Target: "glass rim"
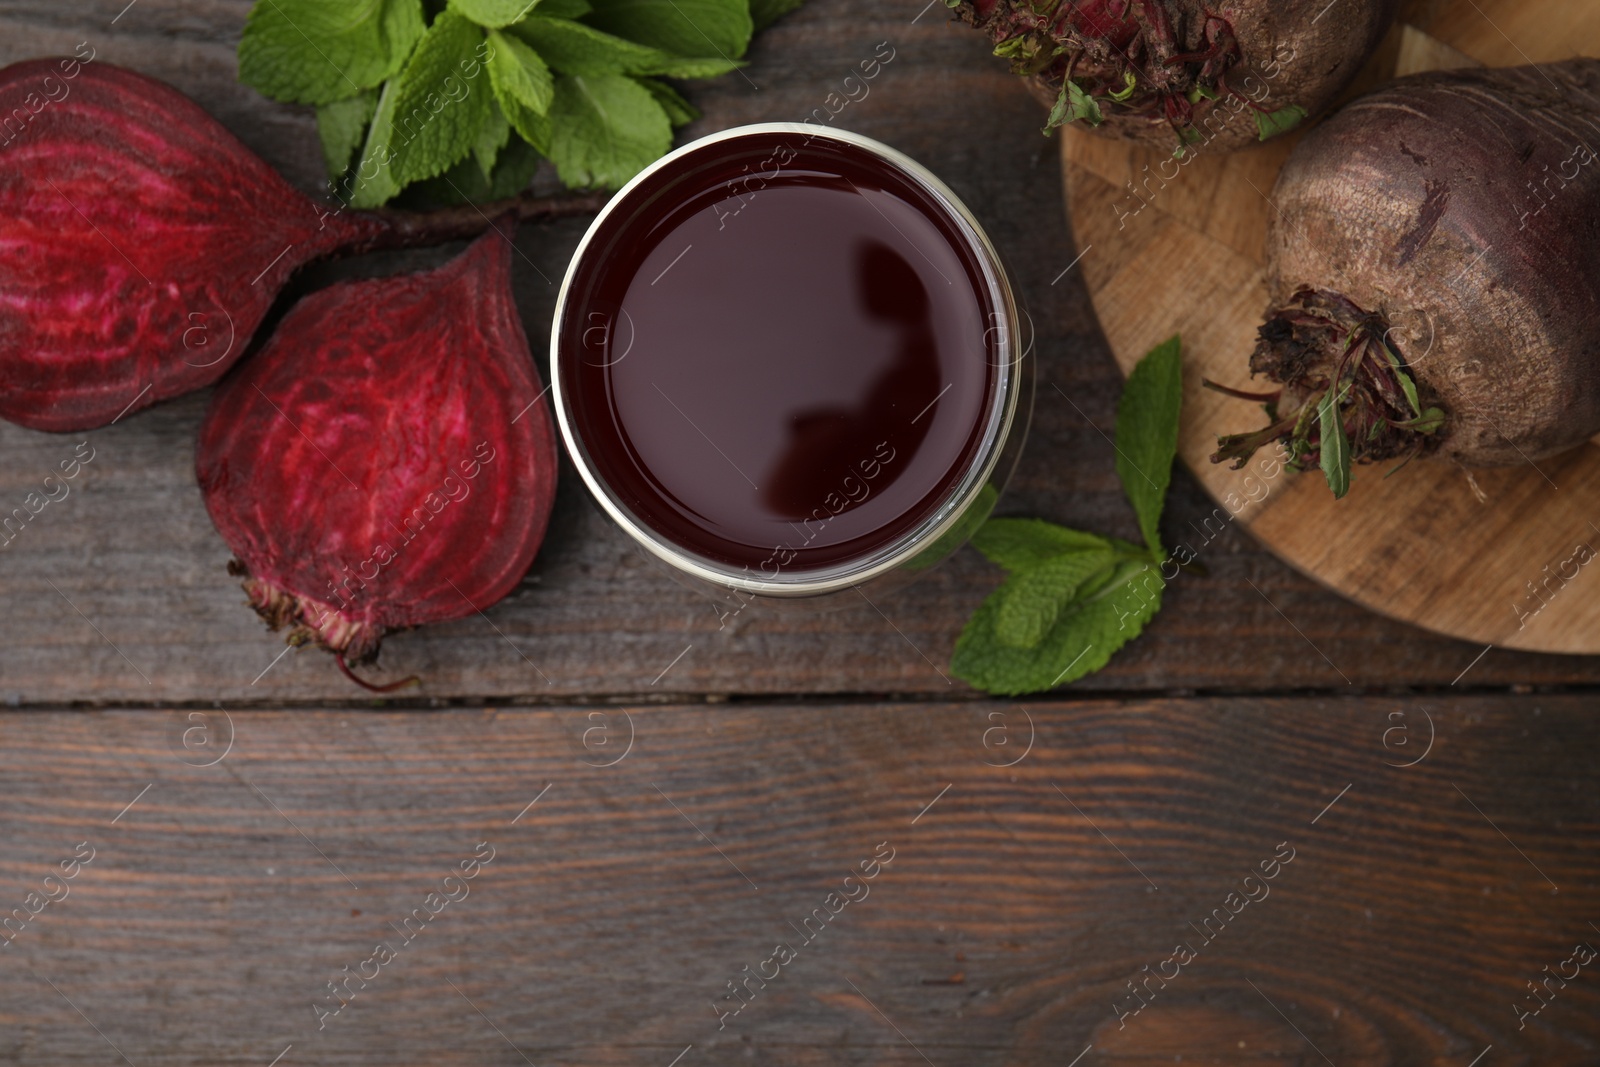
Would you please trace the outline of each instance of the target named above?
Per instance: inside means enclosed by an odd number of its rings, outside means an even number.
[[[970,210],[935,174],[907,155],[875,139],[843,129],[822,129],[805,123],[769,122],[737,126],[696,139],[661,157],[632,178],[599,211],[575,249],[559,289],[551,327],[549,367],[553,404],[565,449],[595,500],[634,542],[675,571],[722,588],[764,597],[791,598],[817,596],[851,589],[899,567],[921,553],[960,521],[993,475],[1014,422],[1020,394],[1020,365],[1032,348],[1031,328],[1024,344],[1022,316],[998,252]],[[945,499],[917,524],[889,544],[863,556],[822,567],[795,571],[787,578],[781,565],[771,578],[702,556],[664,537],[626,508],[595,470],[569,416],[567,395],[563,392],[561,340],[573,282],[597,233],[642,183],[679,160],[723,142],[771,134],[786,134],[834,141],[862,149],[899,170],[938,202],[978,260],[997,312],[1005,317],[1001,360],[996,364],[993,392],[975,458]]]

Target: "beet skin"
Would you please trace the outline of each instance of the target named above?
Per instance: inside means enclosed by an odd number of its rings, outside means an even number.
[[[291,644],[314,641],[352,663],[371,661],[387,631],[473,615],[511,593],[529,568],[547,525],[557,478],[556,444],[537,373],[510,291],[508,238],[490,231],[449,264],[427,273],[342,282],[306,297],[289,312],[264,348],[219,387],[200,431],[196,472],[211,518],[234,554],[252,604],[273,629],[288,625]]]
[[[39,430],[76,431],[103,426],[121,415],[213,383],[238,359],[282,285],[298,265],[382,231],[380,221],[358,215],[331,213],[297,191],[197,105],[158,81],[93,59],[30,59],[0,71],[0,417]]]
[[[1283,387],[1267,406],[1272,426],[1255,434],[1226,437],[1216,458],[1239,459],[1267,440],[1284,439],[1305,467],[1318,465],[1321,440],[1317,419],[1301,417],[1339,382],[1341,421],[1355,462],[1434,453],[1470,466],[1518,465],[1574,447],[1600,431],[1600,117],[1600,59],[1577,59],[1534,67],[1436,72],[1405,78],[1353,102],[1308,134],[1289,157],[1271,197],[1276,209],[1268,240],[1268,279],[1273,303],[1249,366]],[[1436,412],[1418,428],[1413,405],[1402,393],[1396,364],[1416,383],[1418,407]]]
[[[1393,21],[1397,0],[1220,0],[1085,0],[1041,4],[1029,0],[951,0],[956,17],[984,31],[1043,101],[1058,103],[1050,122],[1087,121],[1101,131],[1159,149],[1232,150],[1280,133],[1321,112],[1359,71]],[[1062,90],[1068,79],[1080,94],[1078,118]]]

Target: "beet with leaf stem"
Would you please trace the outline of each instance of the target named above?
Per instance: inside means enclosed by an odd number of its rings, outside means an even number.
[[[1048,127],[1080,119],[1105,132],[1165,150],[1233,149],[1277,135],[1324,109],[1361,69],[1394,18],[1397,0],[1224,0],[1216,4],[1192,0],[949,0],[956,17],[986,33],[1017,74],[1027,76],[1037,95],[1054,103]]]
[[[0,71],[0,116],[27,116],[0,151],[0,379],[0,416],[33,429],[66,431],[95,428],[131,411],[212,383],[236,361],[282,286],[300,264],[383,230],[379,220],[348,213],[331,214],[289,184],[186,96],[155,80],[102,62],[81,63],[69,79],[60,59],[16,63]]]
[[[0,71],[0,417],[33,429],[64,432],[101,427],[128,413],[214,383],[240,357],[283,285],[298,267],[321,256],[444,242],[482,232],[489,218],[510,206],[523,219],[598,211],[604,195],[534,198],[427,213],[349,211],[315,201],[292,187],[196,103],[155,79],[103,62],[70,58],[25,60]]]
[[[1522,464],[1575,447],[1600,431],[1600,98],[1600,59],[1575,59],[1533,67],[1433,72],[1401,79],[1346,106],[1298,143],[1278,177],[1267,249],[1271,305],[1249,368],[1281,387],[1253,398],[1266,402],[1269,425],[1257,432],[1224,436],[1213,459],[1243,462],[1262,444],[1281,439],[1303,470],[1323,466],[1337,495],[1348,480],[1348,464],[1435,454],[1471,467]]]
[[[335,653],[341,667],[372,661],[388,631],[470,616],[511,593],[533,561],[550,515],[557,475],[556,443],[536,370],[510,291],[510,238],[488,232],[447,265],[426,273],[338,283],[304,298],[290,311],[263,349],[219,387],[200,431],[196,473],[212,520],[233,553],[252,605],[274,630],[288,625],[290,644],[313,642]]]

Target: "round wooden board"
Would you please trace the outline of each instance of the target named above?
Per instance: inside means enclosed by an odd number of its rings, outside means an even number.
[[[1061,139],[1065,192],[1084,277],[1106,336],[1124,374],[1153,346],[1176,332],[1184,339],[1184,398],[1179,454],[1220,505],[1214,519],[1183,538],[1199,554],[1231,516],[1286,562],[1365,607],[1438,632],[1485,644],[1539,651],[1600,654],[1600,599],[1578,579],[1537,599],[1528,583],[1542,583],[1580,545],[1600,541],[1600,448],[1590,445],[1535,465],[1473,472],[1487,500],[1479,501],[1462,470],[1447,463],[1418,461],[1387,480],[1384,466],[1358,466],[1347,498],[1335,501],[1319,473],[1273,472],[1265,453],[1241,471],[1209,462],[1217,433],[1253,430],[1263,423],[1260,407],[1201,388],[1201,378],[1251,390],[1247,362],[1267,300],[1262,254],[1274,182],[1294,136],[1228,155],[1200,153],[1181,167],[1161,153],[1138,149],[1086,130],[1067,128]],[[1360,91],[1398,74],[1469,65],[1505,66],[1600,54],[1600,4],[1571,5],[1563,0],[1432,0],[1412,6],[1357,83]]]

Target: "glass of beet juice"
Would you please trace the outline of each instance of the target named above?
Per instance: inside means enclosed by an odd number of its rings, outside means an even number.
[[[1020,447],[1032,401],[1028,332],[997,253],[970,213],[944,184],[910,158],[865,136],[797,124],[771,123],[736,128],[692,142],[644,170],[608,203],[585,235],[563,281],[553,327],[551,353],[555,408],[568,452],[599,503],[637,542],[681,579],[714,595],[790,601],[905,580],[956,550],[991,511]]]

